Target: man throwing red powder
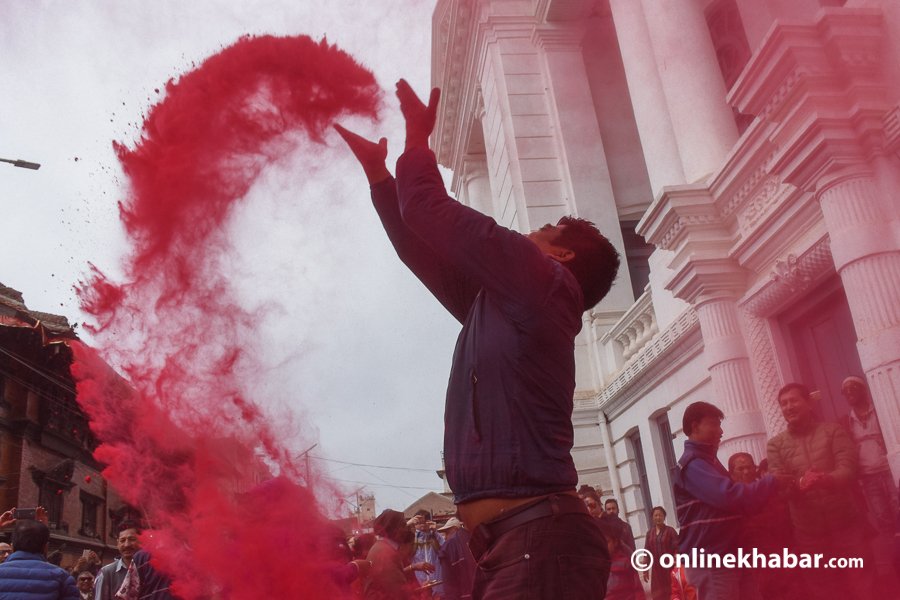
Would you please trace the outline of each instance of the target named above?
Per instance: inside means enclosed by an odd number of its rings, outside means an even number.
[[[600,599],[604,596],[610,561],[602,534],[575,491],[577,475],[571,455],[573,428],[571,419],[575,381],[574,341],[582,326],[582,313],[595,305],[609,291],[619,265],[618,253],[590,222],[569,217],[524,235],[498,225],[494,220],[448,197],[427,140],[434,126],[440,90],[433,90],[427,107],[403,79],[397,83],[397,94],[406,123],[406,147],[398,162],[396,182],[385,165],[387,142],[383,137],[377,144],[336,126],[367,174],[375,207],[398,256],[463,326],[456,345],[446,398],[444,448],[447,475],[461,519],[472,534],[470,546],[478,564],[472,597],[476,599],[541,598]]]

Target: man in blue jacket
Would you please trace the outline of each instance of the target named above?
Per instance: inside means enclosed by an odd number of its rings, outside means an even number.
[[[680,527],[679,538],[679,552],[689,554],[695,548],[720,556],[738,553],[740,531],[743,517],[761,510],[777,490],[778,482],[772,474],[748,484],[733,482],[726,468],[718,461],[717,453],[723,432],[721,425],[724,415],[719,408],[706,402],[695,402],[687,407],[683,416],[683,431],[688,436],[683,453],[678,462],[673,488]],[[696,566],[685,569],[689,584],[697,588],[698,596],[704,600],[737,600],[760,598],[755,579],[738,568],[700,568]]]
[[[37,521],[20,519],[16,523],[12,536],[13,553],[0,566],[0,600],[20,600],[25,597],[31,600],[79,600],[80,596],[73,577],[61,568],[47,562],[44,557],[48,545],[50,533],[46,525]]]
[[[603,598],[609,567],[608,553],[599,527],[575,492],[577,475],[571,455],[574,434],[571,418],[575,383],[574,339],[581,329],[583,312],[593,307],[609,290],[618,267],[618,256],[612,245],[588,221],[567,217],[525,235],[500,226],[493,219],[449,198],[427,142],[434,126],[439,94],[435,88],[426,107],[403,79],[396,86],[406,125],[406,150],[398,161],[396,183],[386,168],[386,139],[376,144],[337,127],[367,173],[376,210],[399,257],[462,325],[454,354],[445,405],[444,455],[447,475],[461,519],[472,532],[470,547],[479,564],[472,598]]]

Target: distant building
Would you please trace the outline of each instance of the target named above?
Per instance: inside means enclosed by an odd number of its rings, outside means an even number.
[[[72,355],[67,343],[78,338],[65,317],[28,310],[20,292],[0,284],[0,509],[44,507],[48,511],[51,531],[50,551],[60,549],[64,552],[63,566],[72,565],[85,549],[95,550],[107,562],[115,553],[115,524],[126,518],[132,518],[137,513],[121,501],[100,474],[102,466],[93,459],[92,453],[97,443],[75,398],[75,384],[68,371]],[[9,531],[0,532],[0,538],[8,540]]]
[[[445,521],[450,517],[456,515],[456,507],[453,501],[453,493],[447,493],[428,492],[405,508],[404,514],[407,518],[411,518],[415,515],[417,511],[424,509],[431,513],[434,520],[441,522]]]
[[[433,18],[432,82],[444,92],[431,144],[441,164],[453,171],[451,189],[458,199],[513,229],[526,232],[569,213],[594,221],[620,251],[624,265],[608,298],[586,314],[578,341],[574,457],[581,481],[615,496],[636,533],[647,531],[650,506],[662,505],[675,515],[669,473],[682,449],[681,418],[686,405],[700,399],[715,403],[726,413],[721,459],[741,450],[763,458],[766,440],[784,427],[775,395],[782,384],[798,380],[819,391],[821,417],[832,420],[848,410],[839,394],[841,378],[854,373],[867,376],[895,478],[900,477],[900,161],[900,5],[891,0],[438,0]]]

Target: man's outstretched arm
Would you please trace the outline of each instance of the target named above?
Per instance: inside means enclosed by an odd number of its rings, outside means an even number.
[[[560,272],[535,244],[524,236],[498,224],[491,218],[448,197],[434,157],[428,146],[428,138],[434,126],[440,93],[437,89],[432,90],[427,107],[418,97],[406,81],[400,79],[396,91],[406,123],[406,150],[397,165],[399,206],[404,223],[440,257],[479,283],[518,305],[540,304],[558,280]]]
[[[454,317],[462,323],[465,319],[478,291],[476,284],[447,262],[440,259],[403,221],[399,209],[395,182],[385,164],[387,153],[387,139],[381,138],[377,144],[335,123],[336,129],[359,161],[370,184],[373,204],[398,256],[416,276]]]

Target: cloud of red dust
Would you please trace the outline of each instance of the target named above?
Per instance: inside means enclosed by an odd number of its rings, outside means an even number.
[[[224,597],[236,599],[341,597],[327,573],[333,564],[322,540],[326,521],[318,506],[307,472],[288,451],[285,428],[264,411],[265,399],[253,397],[254,384],[263,376],[255,347],[254,324],[258,317],[236,304],[223,255],[230,247],[225,224],[265,166],[295,150],[298,134],[318,143],[334,119],[351,114],[375,118],[381,95],[373,75],[336,47],[304,37],[244,37],[166,86],[164,99],[150,109],[134,149],[116,143],[115,149],[131,188],[119,208],[131,246],[121,283],[113,282],[97,270],[78,290],[83,309],[92,316],[95,348],[76,343],[72,369],[80,402],[100,443],[95,456],[107,466],[103,474],[127,502],[141,509],[154,530],[142,540],[158,567],[173,577],[173,591],[183,598]]]

